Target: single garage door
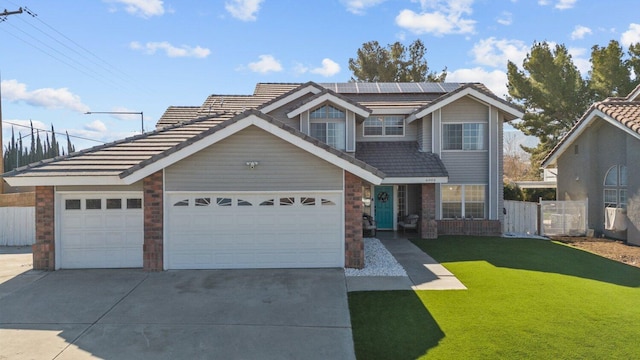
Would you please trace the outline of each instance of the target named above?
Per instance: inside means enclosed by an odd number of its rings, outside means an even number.
[[[224,193],[168,194],[168,235],[166,240],[167,262],[169,269],[269,268],[343,267],[344,261],[342,206],[342,192],[324,193],[270,193],[262,194],[250,193],[230,194]]]
[[[61,217],[60,222],[60,268],[126,268],[143,266],[143,222],[142,193],[64,194],[60,196]]]

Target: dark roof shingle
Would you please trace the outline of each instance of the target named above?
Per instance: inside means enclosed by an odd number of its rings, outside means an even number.
[[[356,148],[355,157],[360,160],[382,171],[389,177],[447,177],[448,173],[444,164],[441,160],[438,155],[428,152],[421,152],[417,142],[413,141],[405,141],[401,142],[358,142]]]

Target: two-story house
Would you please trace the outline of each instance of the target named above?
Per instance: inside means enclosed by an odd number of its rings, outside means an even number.
[[[481,84],[439,83],[308,83],[302,84],[258,84],[252,95],[210,95],[201,106],[169,107],[160,120],[155,131],[36,164],[5,174],[6,181],[15,186],[36,186],[37,211],[34,265],[36,269],[138,267],[150,270],[181,269],[299,267],[364,267],[362,213],[374,215],[379,229],[394,230],[407,214],[419,215],[418,235],[432,239],[440,234],[500,234],[503,214],[502,165],[502,123],[522,116],[521,110],[491,93]]]

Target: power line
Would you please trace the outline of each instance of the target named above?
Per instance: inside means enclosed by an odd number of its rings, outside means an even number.
[[[37,128],[34,127],[33,130],[43,131],[49,133],[58,134],[56,135],[67,136],[67,135],[70,137],[88,141],[98,142],[99,143],[105,144],[108,142],[82,137],[80,136],[70,135],[67,133],[53,132],[50,130],[43,129]],[[32,127],[30,126],[20,124],[11,122],[5,120],[3,123],[10,124],[10,125],[32,129]]]
[[[39,45],[32,43],[0,26],[7,33],[17,39],[50,57],[75,70],[100,82],[123,89],[128,88],[137,90],[153,96],[154,92],[147,88],[132,80],[132,77],[119,69],[96,54],[64,34],[43,20],[33,10],[26,7],[21,7],[21,12],[28,14],[30,19],[35,19],[46,28],[41,28],[23,19],[20,20],[51,40],[61,48],[57,49],[37,37],[14,25],[10,24],[13,28],[29,37],[51,51],[46,51]],[[92,64],[95,68],[90,67],[82,63],[70,56],[69,51]],[[52,51],[60,55],[57,56],[51,53]],[[5,19],[0,16],[0,22]],[[53,31],[57,36],[51,35]],[[70,63],[70,61],[78,65],[77,66]],[[13,1],[7,1],[10,3],[15,4]],[[64,61],[61,57],[69,60]],[[87,70],[80,69],[79,66]],[[93,60],[95,57],[98,61]]]

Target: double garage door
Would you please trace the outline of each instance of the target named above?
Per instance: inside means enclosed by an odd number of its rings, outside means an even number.
[[[266,268],[342,267],[344,263],[344,252],[342,232],[342,192],[325,193],[242,193],[238,194],[220,193],[168,194],[166,207],[168,213],[167,236],[164,243],[167,248],[167,264],[169,268],[178,269]]]
[[[344,263],[342,192],[328,192],[316,193],[168,193],[165,198],[165,235],[164,239],[165,267],[172,269],[274,268],[342,267]],[[143,241],[144,237],[142,192],[123,193],[69,193],[60,195],[59,209],[60,221],[58,263],[60,268],[123,268],[143,266]]]

